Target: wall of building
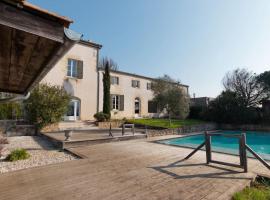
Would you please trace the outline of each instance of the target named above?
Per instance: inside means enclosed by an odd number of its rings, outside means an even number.
[[[98,94],[97,89],[98,85],[97,74],[97,69],[98,49],[84,44],[79,43],[73,46],[66,54],[55,66],[46,76],[42,81],[42,83],[48,83],[54,85],[58,85],[63,86],[68,93],[72,96],[79,99],[81,104],[80,113],[80,120],[94,120],[93,116],[97,111],[97,98]],[[83,78],[79,79],[67,77],[67,73],[68,59],[74,59],[83,61]]]
[[[125,74],[116,72],[111,72],[111,76],[115,76],[119,78],[119,85],[111,85],[111,94],[118,95],[124,95],[124,110],[122,111],[116,110],[112,110],[111,115],[113,119],[131,118],[138,117],[135,114],[135,99],[138,98],[140,99],[140,112],[139,117],[161,117],[164,116],[164,113],[159,114],[157,113],[148,113],[148,101],[152,100],[154,96],[152,90],[147,90],[147,83],[151,83],[153,80],[150,78],[142,77],[134,75]],[[103,72],[100,70],[99,75],[99,111],[102,111],[103,101],[103,84],[102,80],[103,76]],[[132,87],[132,80],[136,80],[140,81],[140,88],[136,88]],[[188,94],[188,87],[183,87],[183,90]]]

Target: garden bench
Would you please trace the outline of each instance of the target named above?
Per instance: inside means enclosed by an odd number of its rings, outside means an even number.
[[[122,127],[122,135],[123,137],[125,133],[125,129],[128,128],[132,129],[133,135],[135,134],[135,128],[134,124],[123,124]]]

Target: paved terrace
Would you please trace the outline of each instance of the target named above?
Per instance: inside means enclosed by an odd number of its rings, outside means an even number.
[[[229,167],[224,167],[217,165],[205,165],[205,151],[200,151],[193,157],[189,160],[182,162],[178,162],[183,158],[191,151],[190,149],[168,146],[149,142],[149,139],[135,140],[98,144],[85,147],[73,148],[71,150],[85,156],[85,159],[58,164],[18,171],[4,174],[0,176],[1,187],[0,188],[1,199],[26,199],[30,200],[43,199],[63,199],[67,200],[72,199],[114,200],[135,199],[158,199],[162,200],[169,199],[175,199],[179,200],[190,199],[198,200],[202,199],[207,200],[213,199],[217,200],[226,199],[230,199],[232,194],[237,191],[248,185],[257,172],[269,174],[266,168],[255,160],[249,158],[249,173],[237,173],[240,171]],[[234,162],[238,162],[238,157],[214,153],[213,158],[220,160]]]

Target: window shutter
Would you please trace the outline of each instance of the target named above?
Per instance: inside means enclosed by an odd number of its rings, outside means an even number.
[[[140,88],[140,81],[136,82],[138,83],[138,88]]]
[[[136,81],[132,80],[132,87],[135,87],[135,82]]]
[[[156,102],[152,101],[148,101],[148,113],[157,113],[157,106]]]
[[[83,79],[83,61],[77,61],[77,78],[79,79]]]
[[[120,95],[120,111],[124,111],[124,95]]]
[[[110,97],[111,101],[110,106],[111,111],[113,108],[113,96],[115,96],[111,94]]]

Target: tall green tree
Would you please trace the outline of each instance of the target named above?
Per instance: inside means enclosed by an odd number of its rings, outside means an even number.
[[[168,114],[170,122],[171,122],[171,117],[174,117],[182,119],[186,118],[189,112],[189,99],[188,94],[186,94],[181,86],[178,81],[176,81],[167,75],[164,75],[164,76],[157,79],[153,84],[152,91],[153,89],[154,97],[154,101],[157,105],[160,111],[166,110]]]
[[[103,113],[108,114],[110,116],[111,107],[110,103],[111,105],[110,92],[110,84],[111,86],[110,79],[110,63],[108,62],[106,62],[105,68],[105,72],[103,74]]]

